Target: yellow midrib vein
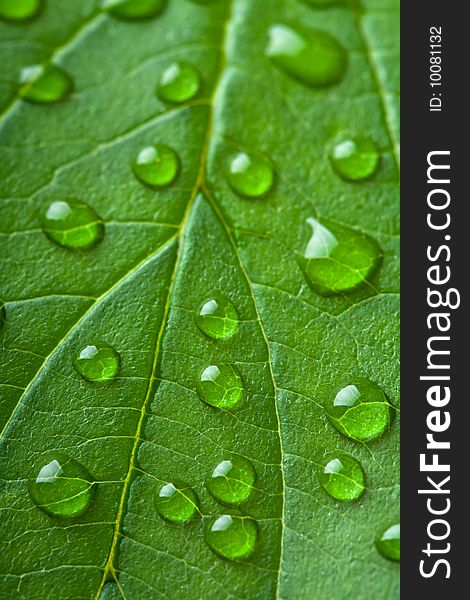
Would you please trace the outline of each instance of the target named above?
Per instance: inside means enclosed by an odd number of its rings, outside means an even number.
[[[147,409],[154,391],[154,385],[157,379],[157,370],[161,347],[170,308],[171,299],[178,268],[183,251],[185,230],[195,201],[204,184],[207,156],[212,135],[214,107],[218,89],[225,67],[225,49],[228,29],[230,21],[230,3],[228,3],[222,29],[218,72],[215,79],[212,93],[205,137],[201,152],[199,164],[195,183],[179,228],[179,246],[171,277],[166,299],[164,312],[156,341],[152,371],[147,389],[147,393],[142,405],[134,439],[134,444],[131,452],[128,471],[124,481],[115,523],[114,533],[104,570],[102,579],[96,595],[97,600],[100,596],[104,586],[111,573],[119,588],[121,595],[125,598],[124,592],[120,584],[114,563],[117,555],[122,523],[126,512],[126,504],[135,466],[136,459],[141,440],[141,434],[144,426]]]
[[[42,363],[24,390],[17,403],[13,408],[8,419],[0,433],[0,442],[4,438],[9,426],[16,414],[23,400],[56,352],[70,336],[81,324],[96,307],[113,293],[140,269],[162,252],[176,239],[176,234],[170,237],[155,250],[154,250],[133,268],[125,274],[108,289],[104,292],[87,308],[76,322],[75,322],[44,359]]]

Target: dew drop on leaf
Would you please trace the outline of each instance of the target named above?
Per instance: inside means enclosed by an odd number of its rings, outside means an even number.
[[[157,85],[157,94],[161,100],[165,102],[179,104],[187,101],[195,97],[199,92],[201,85],[201,78],[196,68],[190,64],[182,61],[178,61],[171,64],[165,68],[161,75]]]
[[[336,39],[326,32],[312,30],[302,33],[284,24],[275,24],[269,28],[269,41],[265,52],[275,65],[292,77],[306,85],[314,87],[321,87],[333,85],[340,81],[345,71],[347,62],[345,51]]]
[[[337,500],[344,501],[350,501],[358,499],[363,493],[365,489],[365,483],[364,474],[361,466],[357,460],[346,454],[340,452],[336,452],[328,456],[324,464],[319,467],[318,472],[318,478],[322,486],[328,494]]]
[[[306,222],[312,227],[312,234],[303,251],[303,255],[299,259],[300,265],[311,287],[318,293],[325,295],[347,293],[369,280],[379,266],[381,259],[381,251],[376,241],[368,235],[360,231],[325,220],[319,221],[314,218],[308,218]]]
[[[213,339],[226,339],[231,337],[238,331],[238,315],[235,308],[227,299],[217,293],[202,303],[196,316],[195,321],[200,330],[209,337]]]
[[[26,66],[21,70],[20,77],[20,82],[21,86],[19,92],[20,96],[26,100],[34,103],[47,104],[57,102],[63,100],[70,94],[73,89],[73,81],[69,74],[65,72],[62,68],[52,64],[43,65],[41,64]]]
[[[375,541],[376,548],[383,557],[395,561],[400,561],[400,524],[395,524],[389,527],[378,536]]]
[[[40,218],[42,228],[45,234],[53,241],[63,247],[74,249],[91,247],[100,242],[104,236],[104,223],[94,210],[90,206],[83,202],[68,200],[66,201],[56,201],[50,204],[46,212]]]
[[[335,389],[331,395],[327,397],[324,405],[326,414],[330,422],[339,432],[356,441],[366,442],[378,438],[390,429],[395,413],[395,409],[388,401],[383,391],[374,383],[369,380],[357,378],[352,382]]]
[[[104,0],[102,7],[113,15],[125,19],[144,19],[156,16],[162,13],[168,0]]]
[[[248,557],[254,550],[256,545],[258,534],[258,527],[256,521],[252,518],[244,515],[232,513],[211,516],[206,522],[204,529],[204,536],[207,544],[216,554],[223,558],[233,560],[242,559]]]
[[[233,156],[230,160],[226,174],[228,182],[234,191],[242,196],[250,198],[257,198],[266,194],[272,186],[274,178],[273,169],[271,165],[264,159],[256,155],[244,152],[240,152]]]
[[[350,181],[361,181],[371,177],[376,171],[379,164],[380,156],[376,145],[374,141],[368,138],[353,138],[341,141],[335,145],[330,154],[330,160],[334,169],[341,178]]]
[[[94,492],[94,485],[92,477],[82,465],[73,459],[57,454],[41,467],[35,478],[29,481],[29,491],[32,499],[39,508],[48,514],[55,517],[75,517],[85,512],[90,505]]]
[[[5,306],[4,302],[0,300],[0,330],[2,329],[6,319],[6,313]]]
[[[79,349],[74,356],[73,363],[75,368],[86,380],[94,382],[105,381],[112,379],[117,375],[120,365],[120,359],[118,353],[109,345],[102,343],[97,343],[93,344],[88,344]]]
[[[135,175],[141,182],[153,188],[161,188],[169,185],[176,179],[179,169],[180,163],[178,154],[171,148],[163,144],[159,144],[154,146],[149,146],[141,150],[132,165],[132,168]]]
[[[244,394],[243,382],[238,371],[234,366],[225,364],[219,365],[211,365],[205,368],[200,375],[197,384],[197,391],[200,398],[209,405],[222,409],[230,409],[235,407],[242,402]]]
[[[8,20],[17,21],[22,21],[34,17],[39,11],[41,7],[41,0],[0,0],[0,17]]]
[[[198,511],[198,500],[196,495],[189,485],[181,481],[172,481],[163,483],[158,489],[155,495],[155,506],[157,511],[162,518],[173,523],[181,523],[190,520]]]
[[[206,483],[207,488],[211,494],[218,502],[229,505],[238,505],[247,500],[252,492],[256,476],[255,470],[252,463],[247,459],[240,456],[232,456],[219,462],[214,469],[210,477]]]

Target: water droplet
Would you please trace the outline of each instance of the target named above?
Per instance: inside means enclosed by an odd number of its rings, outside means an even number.
[[[143,19],[156,16],[162,13],[166,5],[167,0],[104,0],[102,7],[113,15],[125,19]]]
[[[212,496],[219,502],[229,505],[238,505],[247,500],[252,491],[256,476],[255,470],[251,462],[247,459],[240,456],[233,456],[218,463],[214,469],[209,480],[206,483],[208,489]]]
[[[212,339],[227,339],[234,335],[238,329],[238,315],[233,305],[221,295],[215,295],[202,304],[195,318],[195,322],[202,332]]]
[[[48,514],[55,517],[75,517],[85,512],[90,505],[94,492],[94,482],[87,470],[78,462],[62,455],[56,455],[41,468],[35,479],[29,481],[29,491],[33,500],[39,508]]]
[[[197,382],[197,392],[202,400],[212,406],[223,409],[228,409],[233,408],[242,401],[244,394],[243,382],[238,371],[234,366],[225,364],[219,365],[210,365],[203,370]]]
[[[155,496],[155,505],[157,510],[161,517],[168,521],[175,523],[181,523],[190,520],[198,511],[198,500],[196,495],[189,485],[181,481],[172,481],[164,483],[160,486]]]
[[[161,144],[147,147],[141,150],[132,166],[133,171],[136,177],[143,183],[153,188],[160,188],[168,186],[175,180],[179,170],[180,164],[179,158],[176,152],[168,146]]]
[[[64,247],[69,248],[89,248],[100,242],[104,236],[104,225],[102,220],[92,208],[83,202],[68,200],[66,201],[56,201],[50,204],[45,214],[41,215],[41,225],[44,232],[51,240]]]
[[[76,352],[73,362],[75,368],[86,380],[94,382],[105,381],[112,379],[117,375],[120,365],[120,359],[118,354],[113,348],[106,344],[102,343],[91,344],[86,345]]]
[[[380,158],[375,142],[367,138],[356,138],[344,140],[335,145],[330,154],[330,160],[335,171],[344,179],[350,181],[360,181],[369,178],[376,172]]]
[[[0,0],[0,17],[8,20],[17,21],[21,21],[29,19],[35,16],[39,11],[41,7],[41,0]]]
[[[388,528],[380,535],[376,538],[375,543],[377,549],[384,558],[395,561],[400,561],[400,524],[394,524]]]
[[[313,233],[309,240],[299,261],[309,283],[316,292],[325,295],[337,294],[349,292],[370,279],[380,264],[381,258],[381,251],[376,241],[365,233],[325,220],[319,221],[310,217],[306,222],[312,227]]]
[[[272,187],[274,178],[273,169],[271,165],[264,159],[254,154],[249,154],[245,152],[240,152],[231,158],[226,175],[228,181],[233,190],[240,195],[250,198],[257,198],[266,194]]]
[[[177,61],[166,67],[160,77],[157,87],[157,94],[164,102],[180,104],[187,101],[195,97],[199,92],[201,85],[201,79],[199,74],[195,67],[188,63],[181,61]]]
[[[4,302],[1,299],[0,301],[0,329],[2,328],[5,322],[6,318],[6,311]]]
[[[204,536],[207,543],[212,550],[218,555],[223,558],[233,560],[242,559],[248,557],[253,551],[256,545],[258,534],[258,527],[256,521],[250,517],[236,513],[216,515],[209,518],[205,524],[204,531]]]
[[[335,428],[341,433],[350,438],[357,441],[366,442],[379,437],[390,428],[396,410],[388,401],[383,391],[374,383],[366,379],[356,378],[353,382],[336,389],[331,396],[326,399],[325,406],[326,415]]]
[[[277,24],[270,27],[269,32],[269,42],[265,53],[278,67],[297,80],[304,84],[315,87],[320,87],[332,85],[340,81],[346,69],[346,53],[338,41],[329,34],[325,32],[314,30],[306,31],[302,34],[292,28],[282,24]]]
[[[20,79],[21,87],[19,92],[20,96],[26,100],[36,103],[42,103],[46,104],[60,101],[66,98],[73,89],[73,80],[64,70],[55,65],[51,64],[45,65],[38,64],[23,68],[20,75]]]
[[[328,494],[337,500],[344,501],[350,501],[355,500],[361,496],[365,489],[365,482],[363,470],[359,462],[352,457],[344,453],[336,452],[328,457],[326,462],[318,469],[318,477],[321,484]]]

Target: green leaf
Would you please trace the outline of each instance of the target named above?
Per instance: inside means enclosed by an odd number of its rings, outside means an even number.
[[[45,0],[37,16],[21,23],[1,22],[0,145],[2,296],[6,316],[1,333],[1,547],[2,596],[12,599],[268,599],[398,599],[398,565],[382,558],[373,544],[378,534],[399,520],[399,419],[384,436],[367,444],[352,441],[335,430],[322,410],[323,403],[338,382],[361,377],[375,382],[398,408],[398,0],[311,4],[286,0],[215,0],[211,2],[170,0],[160,17],[128,21],[111,16],[94,0]],[[312,232],[306,220],[319,217],[375,239],[383,258],[368,282],[349,293],[323,296],[309,286],[298,258]],[[255,489],[240,509],[259,523],[256,550],[244,560],[223,560],[204,541],[203,524],[206,517],[226,511],[209,493],[205,484],[215,466],[229,454],[249,458],[256,471]],[[272,23],[331,34],[346,51],[347,70],[339,83],[321,88],[307,87],[264,55]],[[28,492],[28,481],[34,480],[52,452],[67,456],[82,465],[95,481],[92,504],[77,517],[54,517],[37,508]],[[50,240],[40,228],[40,217],[52,202],[85,202],[104,221],[104,238],[91,248],[64,248]],[[365,471],[366,491],[357,502],[336,502],[319,484],[317,470],[335,449],[353,456]],[[19,98],[19,71],[25,66],[54,63],[74,80],[74,92],[58,103],[33,104]],[[374,140],[381,154],[376,174],[362,182],[341,180],[328,159],[336,142],[351,138]],[[234,365],[243,382],[244,398],[238,409],[220,410],[200,400],[195,387],[200,373],[210,364]],[[275,177],[262,198],[239,197],[226,180],[230,162],[238,152],[252,153],[274,168]],[[148,188],[134,176],[132,166],[141,149],[162,144],[175,150],[181,165],[175,180],[164,188]],[[186,482],[198,496],[200,516],[179,524],[166,522],[158,515],[153,497],[163,482],[173,479]],[[167,105],[155,95],[159,76],[175,60],[194,65],[202,80],[198,94],[183,104]],[[121,357],[119,374],[108,381],[87,381],[72,366],[78,351],[97,342],[113,347]],[[202,333],[195,320],[200,306],[214,295],[232,304],[240,322],[228,322],[230,337],[215,340]]]

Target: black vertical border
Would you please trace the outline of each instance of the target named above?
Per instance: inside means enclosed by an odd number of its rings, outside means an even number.
[[[402,225],[401,260],[402,299],[401,304],[401,417],[402,427],[401,450],[401,519],[402,523],[401,596],[405,600],[418,598],[451,600],[470,596],[465,575],[470,572],[466,548],[470,532],[470,521],[466,513],[470,510],[470,476],[468,462],[470,437],[469,420],[470,393],[465,389],[465,374],[470,372],[466,340],[470,333],[469,315],[466,311],[470,274],[470,191],[466,188],[470,172],[469,122],[470,96],[468,81],[470,50],[470,25],[465,16],[466,5],[449,1],[428,0],[424,2],[401,2],[401,128],[402,148],[401,179],[401,221]],[[419,381],[420,375],[426,374],[427,352],[426,342],[431,333],[426,324],[426,317],[432,310],[427,305],[427,270],[430,264],[426,257],[427,245],[437,246],[446,243],[450,246],[451,262],[440,261],[441,266],[447,264],[451,267],[451,279],[448,285],[460,289],[461,305],[457,310],[448,310],[452,321],[450,332],[450,375],[451,401],[445,409],[451,412],[451,426],[439,439],[451,441],[451,449],[439,452],[441,462],[450,462],[450,511],[442,517],[448,520],[451,530],[449,538],[440,542],[429,540],[427,532],[428,523],[433,519],[426,507],[427,496],[418,494],[418,489],[429,487],[425,475],[419,468],[419,454],[426,451],[426,416],[432,408],[426,402],[426,391],[430,382]],[[450,185],[445,187],[451,194],[451,226],[446,232],[432,231],[427,225],[427,195],[431,188],[427,182],[427,153],[436,150],[450,150]],[[433,92],[430,86],[430,27],[442,27],[442,112],[429,112],[429,102]],[[448,559],[451,570],[450,579],[445,579],[446,569],[441,565],[433,576],[426,579],[419,572],[420,561],[426,559],[426,570],[439,558]],[[451,545],[449,553],[432,555],[429,559],[422,551],[429,541],[434,548],[443,548],[448,541]],[[445,473],[435,473],[436,480],[441,480]],[[451,240],[443,240],[445,234],[450,234]]]

